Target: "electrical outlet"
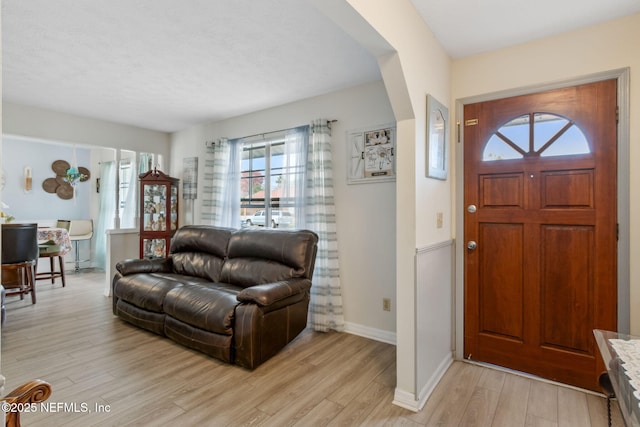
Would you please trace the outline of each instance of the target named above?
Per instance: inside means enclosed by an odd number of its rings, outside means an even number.
[[[441,212],[437,212],[437,228],[442,228],[443,226],[443,213]]]
[[[390,298],[383,298],[383,310],[386,311],[391,311],[391,302]]]

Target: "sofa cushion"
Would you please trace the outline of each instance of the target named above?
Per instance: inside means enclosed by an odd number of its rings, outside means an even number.
[[[188,276],[200,277],[212,282],[216,282],[220,280],[220,274],[224,260],[215,256],[206,253],[186,252],[179,252],[172,255],[173,268],[176,273]]]
[[[233,335],[233,323],[235,308],[239,303],[235,297],[243,288],[231,285],[219,283],[186,286],[174,288],[165,295],[164,310],[167,315],[203,330],[225,335]]]
[[[273,261],[256,258],[243,257],[243,258],[228,259],[222,269],[221,280],[225,282],[232,283],[243,288],[255,285],[283,281],[295,276],[295,270],[288,266]]]
[[[229,283],[244,287],[296,278],[311,278],[314,265],[317,237],[315,233],[305,230],[252,229],[248,228],[234,232],[229,241],[227,259],[222,268],[220,280]]]
[[[227,253],[228,242],[234,229],[206,226],[185,226],[177,230],[172,240],[170,252],[173,263],[173,271],[179,274],[194,276],[208,279],[213,282],[219,281],[221,268]]]
[[[143,274],[134,274],[121,277],[114,285],[113,293],[119,299],[123,300],[137,307],[159,313],[163,312],[163,305],[166,294],[173,289],[187,284],[206,283],[205,279],[170,273],[157,273]]]
[[[140,308],[128,303],[121,299],[119,299],[116,304],[116,314],[121,318],[133,324],[153,332],[160,335],[164,335],[164,330],[165,314],[163,313],[153,312]]]
[[[232,363],[232,354],[233,336],[219,334],[203,330],[185,323],[179,320],[167,316],[164,326],[164,335],[181,344],[187,347],[195,349],[226,362]]]

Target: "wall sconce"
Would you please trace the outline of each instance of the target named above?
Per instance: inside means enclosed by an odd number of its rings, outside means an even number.
[[[30,193],[32,190],[32,171],[31,167],[25,167],[24,170],[24,189],[25,193]]]

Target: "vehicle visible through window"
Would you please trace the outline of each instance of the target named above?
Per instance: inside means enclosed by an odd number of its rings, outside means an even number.
[[[286,211],[272,210],[271,213],[271,220],[270,225],[272,228],[283,227],[289,227],[292,222],[292,217],[290,213]],[[264,227],[266,222],[267,214],[265,210],[259,210],[252,215],[246,218],[244,222],[245,226],[260,226]]]

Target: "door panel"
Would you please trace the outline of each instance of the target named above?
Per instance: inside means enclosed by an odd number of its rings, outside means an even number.
[[[522,307],[524,303],[523,280],[523,228],[521,224],[481,224],[480,229],[481,241],[490,241],[495,251],[483,251],[480,269],[481,280],[480,299],[482,317],[481,324],[481,333],[486,334],[500,335],[521,341],[523,337],[523,318]]]
[[[541,209],[563,208],[565,209],[572,208],[594,208],[593,179],[593,169],[588,170],[556,171],[543,172],[542,177],[543,184],[541,194]]]
[[[476,118],[478,124],[465,126],[464,165],[464,206],[476,205],[477,209],[464,210],[464,241],[476,241],[478,246],[465,252],[465,356],[583,387],[598,390],[597,377],[603,368],[598,361],[592,330],[596,328],[615,330],[617,318],[616,249],[616,81],[611,80],[541,93],[466,105],[464,112],[465,121]]]
[[[481,202],[480,206],[485,208],[494,207],[514,207],[523,208],[523,174],[518,174],[504,174],[484,175],[479,178],[482,180],[480,187],[480,198]]]
[[[542,326],[541,345],[588,353],[593,339],[591,326],[593,322],[593,293],[592,278],[594,274],[593,267],[593,227],[577,226],[562,226],[548,225],[541,228],[542,267],[541,289],[542,297],[541,316]]]

